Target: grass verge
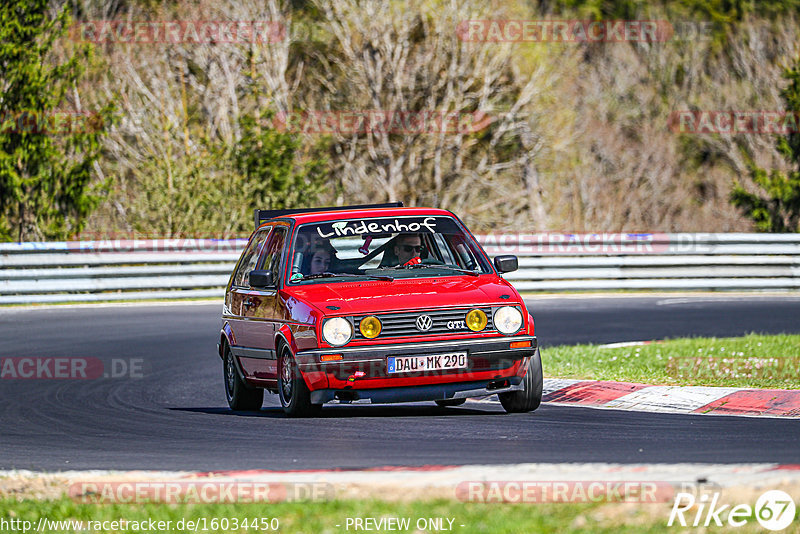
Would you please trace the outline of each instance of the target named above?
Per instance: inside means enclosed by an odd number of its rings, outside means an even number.
[[[560,346],[542,349],[542,357],[545,375],[566,378],[607,380],[669,385],[695,385],[755,388],[800,389],[800,335],[751,335],[733,338],[683,338],[637,346],[606,348],[596,345]]]

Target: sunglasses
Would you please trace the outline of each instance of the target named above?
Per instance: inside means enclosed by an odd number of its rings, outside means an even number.
[[[423,247],[421,246],[403,245],[402,248],[405,252],[413,252],[411,251],[417,252],[421,252],[421,251]]]

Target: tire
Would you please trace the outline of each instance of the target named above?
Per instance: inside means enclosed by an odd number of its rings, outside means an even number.
[[[435,400],[435,403],[440,407],[453,407],[461,405],[466,402],[466,398],[460,398],[458,399],[453,399]]]
[[[533,356],[528,360],[527,371],[523,379],[524,390],[501,393],[498,396],[503,408],[509,413],[524,413],[536,410],[541,403],[543,387],[543,377],[541,361],[538,347]]]
[[[312,404],[310,400],[310,392],[303,379],[289,349],[285,346],[281,349],[278,364],[278,390],[281,403],[285,413],[291,417],[307,417],[317,415],[321,410],[322,404]]]
[[[245,383],[241,376],[230,348],[226,344],[223,362],[223,369],[226,397],[230,408],[235,411],[259,411],[263,403],[264,390],[260,388],[255,388],[250,386]]]

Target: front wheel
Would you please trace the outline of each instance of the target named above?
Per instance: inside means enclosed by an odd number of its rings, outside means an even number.
[[[533,356],[529,359],[526,373],[523,379],[524,390],[497,394],[504,409],[509,413],[523,413],[533,411],[537,409],[541,403],[543,387],[543,377],[542,366],[538,347]]]
[[[288,348],[283,347],[278,364],[278,386],[280,401],[285,413],[292,417],[306,417],[318,414],[321,409],[321,404],[312,404],[310,400],[310,393]]]
[[[264,390],[260,388],[253,388],[247,385],[241,377],[236,365],[233,354],[226,344],[223,363],[224,378],[227,402],[232,410],[239,411],[256,411],[260,409],[263,403]]]

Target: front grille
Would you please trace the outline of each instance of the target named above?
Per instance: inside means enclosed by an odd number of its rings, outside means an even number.
[[[381,333],[376,339],[396,337],[421,336],[444,334],[472,333],[470,329],[466,327],[465,320],[466,314],[475,307],[468,308],[457,308],[434,310],[423,310],[411,312],[374,314],[382,323]],[[425,331],[420,331],[416,325],[417,318],[424,314],[432,319],[432,327]],[[491,307],[478,307],[487,315],[488,321],[486,327],[480,332],[495,332]],[[360,322],[366,315],[354,316],[355,330],[354,340],[365,340],[359,329]]]

